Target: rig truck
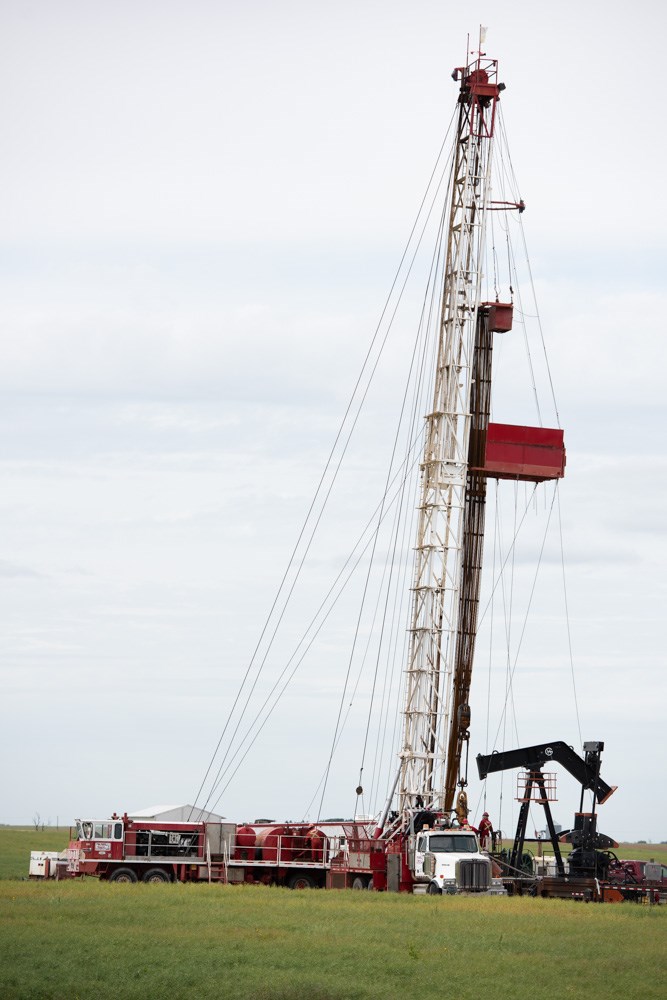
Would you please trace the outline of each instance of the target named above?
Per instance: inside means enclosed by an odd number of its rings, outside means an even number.
[[[291,824],[237,824],[214,822],[185,823],[138,820],[125,815],[105,820],[76,820],[76,838],[70,841],[66,861],[60,860],[49,873],[58,878],[75,878],[87,875],[114,882],[204,882],[274,884],[295,888],[343,888],[440,893],[444,892],[504,893],[502,883],[493,877],[491,859],[480,851],[476,832],[464,826],[452,827],[448,821],[422,810],[406,835],[386,841],[375,836],[366,823],[323,823],[316,827]]]

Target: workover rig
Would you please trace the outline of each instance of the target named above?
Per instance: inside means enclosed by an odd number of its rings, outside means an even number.
[[[449,186],[446,254],[441,289],[434,390],[426,422],[414,570],[400,766],[383,811],[377,821],[303,824],[168,823],[116,815],[105,821],[77,821],[78,837],[70,843],[66,868],[69,877],[88,873],[116,881],[215,881],[424,892],[504,892],[501,871],[481,848],[476,833],[468,826],[467,779],[470,716],[469,697],[478,618],[487,478],[508,479],[536,483],[564,476],[565,455],[562,430],[489,422],[493,336],[512,330],[513,301],[482,301],[487,221],[493,211],[523,212],[524,202],[493,202],[490,181],[498,104],[504,85],[498,81],[498,63],[481,52],[452,74],[459,87],[455,145]]]

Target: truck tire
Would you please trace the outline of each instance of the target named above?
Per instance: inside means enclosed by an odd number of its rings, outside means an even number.
[[[428,894],[438,895],[442,895],[442,890],[440,886],[439,886],[434,882],[430,882],[428,888]]]
[[[112,871],[109,877],[109,881],[123,883],[136,883],[138,879],[136,872],[132,869],[128,867],[121,867]]]
[[[160,868],[150,868],[143,876],[142,881],[145,883],[166,883],[171,881],[171,878],[168,872]]]
[[[368,882],[364,876],[356,876],[353,880],[351,887],[354,890],[366,890],[368,887]]]
[[[303,889],[316,888],[316,881],[312,876],[306,873],[299,873],[291,876],[288,881],[288,887],[291,889],[295,889],[299,890]]]

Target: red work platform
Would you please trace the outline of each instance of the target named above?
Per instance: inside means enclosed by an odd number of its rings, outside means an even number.
[[[488,478],[511,479],[540,482],[564,477],[565,461],[564,432],[560,429],[542,428],[503,424],[489,423],[486,442],[485,462],[482,470]]]

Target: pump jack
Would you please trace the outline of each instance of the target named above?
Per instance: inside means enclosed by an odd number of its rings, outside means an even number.
[[[558,841],[572,844],[573,848],[569,862],[569,875],[604,877],[609,861],[608,856],[600,853],[597,849],[618,846],[614,840],[596,831],[595,803],[602,804],[613,794],[617,786],[610,786],[600,778],[600,756],[604,746],[604,742],[594,741],[584,743],[585,758],[581,758],[572,748],[561,740],[534,746],[476,756],[480,779],[485,779],[489,773],[524,767],[527,772],[515,837],[509,861],[509,868],[513,875],[519,868],[524,846],[530,803],[534,802],[543,806],[559,877],[565,878],[565,869]],[[542,766],[552,762],[560,762],[580,783],[582,788],[579,812],[575,814],[574,827],[559,837],[555,831]],[[591,813],[583,813],[585,790],[593,792],[593,809]],[[533,790],[538,791],[538,798],[533,798]]]

